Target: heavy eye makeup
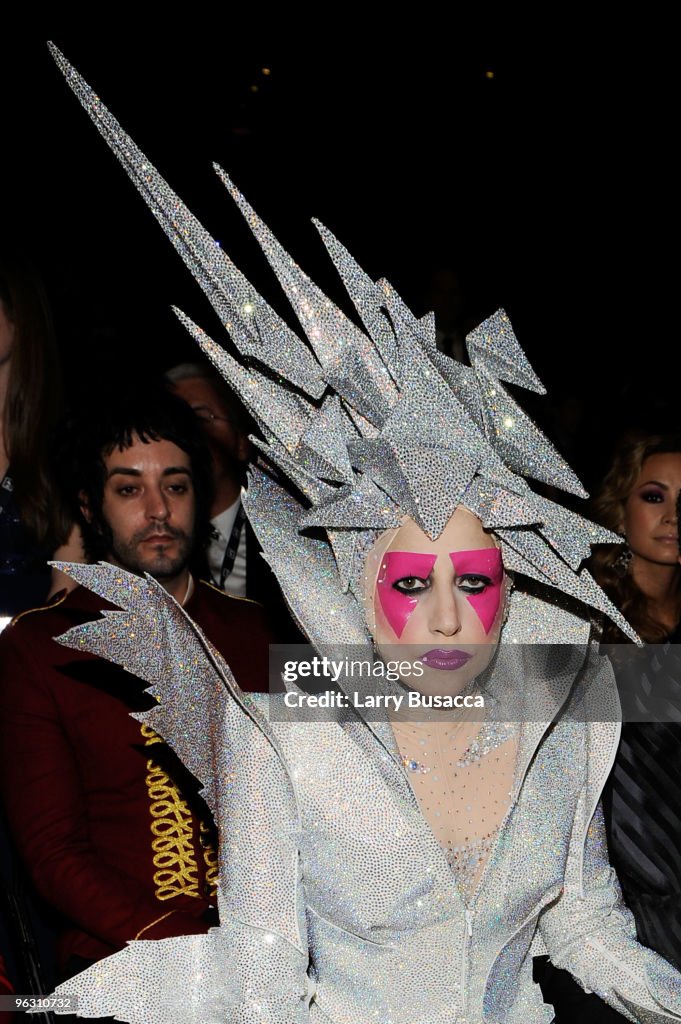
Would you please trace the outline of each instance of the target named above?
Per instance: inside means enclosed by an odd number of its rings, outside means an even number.
[[[401,636],[408,619],[418,604],[421,594],[427,592],[431,585],[431,578],[437,555],[409,552],[386,552],[377,581],[377,592],[382,610],[389,624],[398,638]]]
[[[377,579],[377,593],[383,613],[397,637],[401,637],[407,621],[418,605],[422,595],[426,595],[434,588],[435,566],[438,555],[415,552],[387,552]],[[487,633],[493,625],[501,601],[503,576],[503,566],[498,548],[483,548],[449,553],[454,571],[450,583],[453,595],[460,595],[470,603]]]
[[[408,576],[401,579],[397,580],[392,583],[392,588],[400,593],[414,595],[430,588],[430,578],[424,579],[412,576]]]
[[[467,551],[451,552],[450,556],[454,567],[459,592],[463,593],[478,615],[487,634],[493,626],[502,600],[503,566],[500,549],[496,548],[476,549]]]
[[[649,489],[639,492],[639,499],[647,503],[660,503],[664,502],[666,496],[664,492],[659,489],[655,488],[653,489]]]
[[[493,582],[490,577],[478,574],[466,574],[456,579],[456,584],[459,589],[468,594],[480,594]]]
[[[467,594],[480,594],[493,582],[489,577],[478,574],[466,574],[454,580],[454,584],[458,589]],[[426,579],[410,576],[394,581],[392,585],[393,589],[404,594],[415,595],[430,589],[431,585],[431,577]]]

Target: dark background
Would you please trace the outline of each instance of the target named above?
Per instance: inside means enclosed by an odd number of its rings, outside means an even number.
[[[97,388],[110,389],[194,355],[192,345],[168,308],[175,302],[223,342],[209,306],[53,64],[43,42],[49,34],[177,191],[245,272],[289,321],[286,303],[247,229],[210,167],[220,161],[302,267],[338,302],[349,308],[309,217],[317,216],[335,232],[372,277],[387,276],[419,315],[425,312],[428,277],[435,267],[457,271],[465,297],[462,316],[473,323],[503,304],[550,398],[520,398],[563,450],[590,487],[600,478],[614,437],[627,427],[676,427],[676,310],[672,281],[676,231],[672,223],[675,72],[664,51],[671,27],[631,15],[599,29],[557,9],[553,23],[497,24],[451,29],[431,23],[422,37],[406,25],[398,45],[360,25],[344,46],[332,51],[333,31],[317,32],[317,52],[295,45],[295,31],[261,45],[257,24],[228,38],[211,28],[140,40],[128,31],[97,32],[87,40],[67,32],[3,37],[1,44],[3,233],[29,247],[45,276],[53,305],[71,400]]]

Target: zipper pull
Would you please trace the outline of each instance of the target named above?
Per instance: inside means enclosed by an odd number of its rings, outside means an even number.
[[[467,929],[467,933],[469,937],[472,937],[473,932],[472,923],[472,916],[471,911],[467,908],[465,911],[465,918]]]

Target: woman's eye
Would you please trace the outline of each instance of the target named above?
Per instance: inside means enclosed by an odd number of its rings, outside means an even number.
[[[417,577],[405,577],[393,583],[393,588],[402,593],[409,594],[415,594],[427,589],[427,581]]]
[[[458,578],[457,583],[458,588],[465,593],[472,594],[481,593],[485,588],[491,584],[491,579],[483,575],[466,575]]]
[[[659,503],[664,501],[664,496],[661,492],[657,491],[653,491],[649,492],[644,492],[640,495],[642,500],[648,503]]]
[[[126,485],[117,489],[117,493],[124,497],[133,495],[136,491],[136,487],[133,485]]]

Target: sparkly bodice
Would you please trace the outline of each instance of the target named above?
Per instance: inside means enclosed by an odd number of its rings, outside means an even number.
[[[202,1024],[259,1020],[274,1024],[366,1024],[367,1019],[398,1024],[450,1024],[458,1020],[523,1024],[551,1019],[531,976],[531,952],[545,948],[555,963],[570,970],[584,988],[604,992],[612,1005],[632,1007],[629,1016],[660,1024],[681,1019],[678,975],[663,960],[635,943],[632,919],[622,904],[607,860],[601,814],[593,812],[617,742],[617,725],[604,716],[617,692],[607,660],[594,661],[587,693],[579,683],[573,704],[557,672],[550,675],[547,700],[536,694],[533,709],[543,717],[523,724],[514,763],[514,738],[476,731],[474,724],[438,724],[437,752],[447,772],[444,786],[428,746],[429,726],[419,735],[410,722],[403,723],[402,751],[427,769],[408,773],[387,754],[392,739],[382,721],[371,729],[358,718],[327,721],[278,720],[270,694],[241,695],[224,665],[180,607],[156,581],[128,576],[115,566],[80,566],[75,571],[86,579],[96,573],[102,598],[126,608],[69,634],[66,645],[100,654],[105,641],[120,665],[152,683],[159,702],[142,719],[170,742],[200,783],[220,833],[219,926],[204,934],[133,943],[65,984],[57,996],[78,996],[80,1013],[90,1018],[111,1016],[137,1024]],[[489,867],[466,909],[453,898],[452,874],[434,839],[451,848],[478,840],[501,822],[517,784],[517,799],[496,846],[482,858]],[[511,645],[517,669],[503,674],[506,684],[537,664],[520,646]],[[423,814],[406,800],[407,778],[422,795]],[[427,786],[440,785],[433,805]]]
[[[479,839],[472,840],[457,847],[445,847],[443,851],[452,870],[455,882],[466,904],[471,903],[479,881],[493,849],[500,830],[500,825]]]
[[[441,721],[417,722],[394,720],[393,731],[412,787],[421,810],[452,869],[457,886],[466,904],[472,901],[510,805],[516,760],[518,729],[505,723],[461,721]]]

